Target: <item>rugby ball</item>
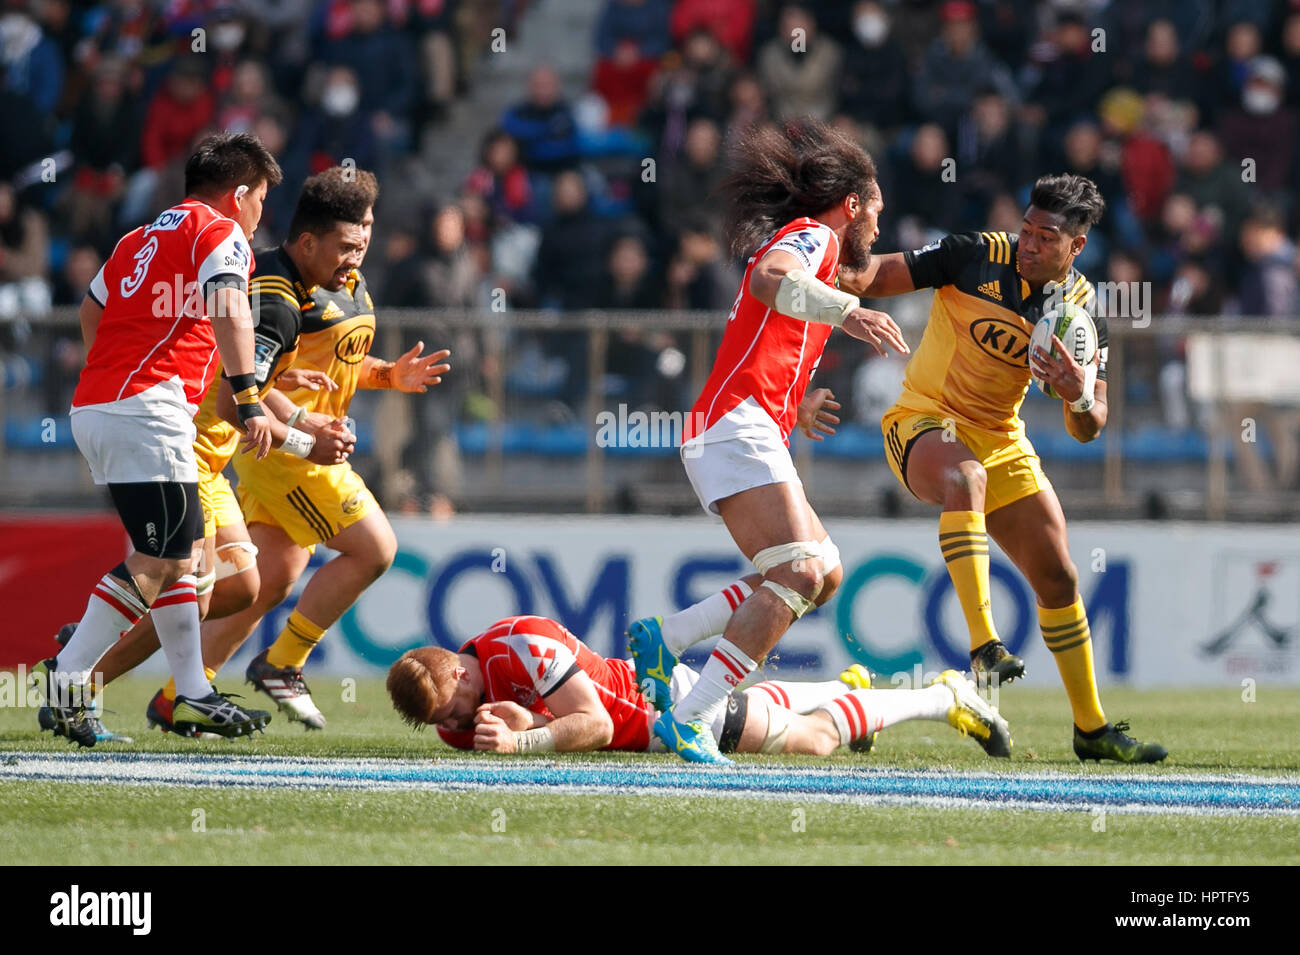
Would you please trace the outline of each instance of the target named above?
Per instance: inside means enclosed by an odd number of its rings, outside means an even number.
[[[1045,313],[1035,326],[1030,337],[1030,351],[1039,346],[1056,357],[1057,353],[1051,339],[1055,334],[1067,348],[1076,363],[1083,365],[1093,362],[1098,348],[1098,336],[1094,322],[1086,310],[1072,303],[1066,303]],[[1042,392],[1052,398],[1060,397],[1051,385],[1034,376],[1034,381]]]

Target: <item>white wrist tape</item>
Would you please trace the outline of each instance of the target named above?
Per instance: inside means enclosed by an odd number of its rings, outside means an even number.
[[[306,458],[314,448],[315,437],[290,427],[280,448],[285,452],[301,458]]]
[[[1071,411],[1078,413],[1083,413],[1089,411],[1095,402],[1095,386],[1097,378],[1097,364],[1090,363],[1084,367],[1085,375],[1085,380],[1080,398],[1069,404]]]
[[[555,745],[552,732],[549,726],[514,733],[514,740],[517,753],[540,752],[547,752],[554,751]]]
[[[299,405],[287,420],[285,423],[290,427],[295,427],[305,416],[308,409]]]
[[[775,297],[776,310],[786,316],[811,322],[840,326],[849,313],[860,305],[858,297],[834,288],[802,270],[797,269],[784,273]]]

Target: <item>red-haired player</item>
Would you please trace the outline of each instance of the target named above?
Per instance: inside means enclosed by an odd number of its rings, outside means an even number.
[[[540,616],[518,616],[502,619],[463,645],[459,653],[431,646],[408,651],[390,669],[387,686],[395,708],[411,726],[436,725],[443,740],[453,747],[503,752],[623,750],[664,751],[665,747],[650,731],[657,711],[638,689],[630,661],[602,658],[556,621]],[[911,719],[945,720],[962,734],[973,736],[991,756],[1010,756],[1010,730],[995,708],[978,696],[972,683],[954,671],[945,671],[930,687],[914,690],[850,689],[849,680],[801,683],[769,681],[732,694],[711,725],[712,737],[722,752],[829,754],[841,746],[872,739],[882,728]],[[674,700],[689,691],[699,676],[678,663],[670,680]]]

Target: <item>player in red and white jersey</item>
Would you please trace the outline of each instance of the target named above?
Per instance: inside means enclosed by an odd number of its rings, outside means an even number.
[[[443,740],[453,747],[501,752],[619,750],[664,752],[665,746],[650,733],[656,710],[638,689],[630,661],[602,658],[555,620],[537,616],[514,616],[499,621],[463,645],[458,653],[429,646],[406,652],[390,669],[387,686],[395,708],[412,726],[436,725]],[[723,752],[827,754],[847,744],[866,749],[882,728],[912,719],[946,721],[964,735],[972,735],[991,756],[1010,755],[1010,731],[996,709],[979,697],[972,683],[953,671],[944,672],[931,686],[916,690],[871,690],[864,669],[856,666],[839,680],[816,682],[764,682],[732,695],[707,730]],[[689,668],[678,664],[671,676],[673,699],[685,694],[699,677]]]
[[[837,551],[808,502],[787,446],[811,379],[834,326],[886,353],[885,346],[908,352],[900,331],[888,315],[860,307],[859,299],[834,287],[839,266],[867,262],[883,205],[872,158],[845,134],[810,119],[783,127],[754,127],[733,144],[732,170],[723,187],[730,200],[730,229],[733,252],[750,257],[711,375],[689,418],[680,455],[702,507],[722,518],[740,550],[755,566],[761,579],[734,612],[692,692],[665,712],[655,724],[656,735],[688,761],[727,764],[706,732],[732,689],[746,678],[796,619],[830,598],[842,575]],[[669,666],[686,647],[713,634],[661,632],[658,617],[634,622],[628,637],[640,681],[658,680],[662,691]],[[804,411],[817,420],[833,395],[819,388]]]
[[[253,258],[248,238],[256,231],[266,193],[282,179],[279,165],[259,140],[248,134],[218,134],[202,141],[185,165],[186,200],[121,239],[92,284],[78,312],[88,356],[74,396],[71,429],[97,484],[106,485],[135,550],[99,580],[72,637],[58,655],[32,668],[49,700],[55,731],[87,747],[97,738],[87,718],[92,670],[106,651],[148,611],[177,684],[178,731],[241,735],[266,724],[267,713],[244,711],[214,692],[202,669],[193,549],[203,536],[203,518],[197,492],[194,414],[215,373],[218,354],[237,395],[248,448],[266,454],[275,432],[258,399],[255,383],[253,320],[246,288]]]

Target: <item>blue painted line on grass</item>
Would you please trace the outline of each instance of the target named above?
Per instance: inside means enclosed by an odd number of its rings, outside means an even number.
[[[824,769],[782,766],[705,769],[681,765],[609,765],[596,760],[564,762],[484,758],[431,761],[245,756],[219,754],[55,753],[0,753],[0,778],[58,779],[67,781],[264,788],[421,789],[447,791],[502,789],[579,794],[642,794],[824,800],[978,808],[1083,809],[1102,807],[1121,811],[1238,814],[1300,814],[1300,779],[1274,777],[1065,773],[955,772],[852,768]]]

